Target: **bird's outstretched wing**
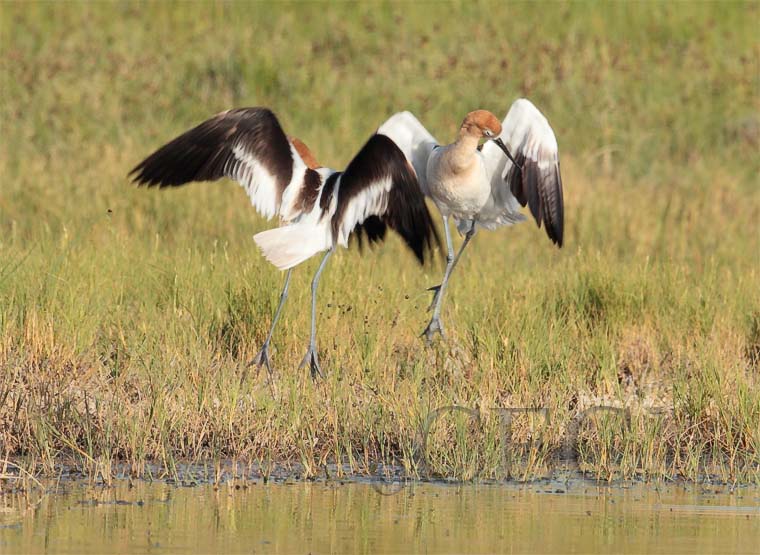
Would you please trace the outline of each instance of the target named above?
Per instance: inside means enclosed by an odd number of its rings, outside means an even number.
[[[426,176],[428,159],[433,148],[439,143],[412,113],[405,111],[394,114],[380,126],[377,132],[390,138],[404,154],[416,171],[421,190],[427,195],[427,185]]]
[[[366,233],[371,242],[383,240],[387,226],[397,232],[414,253],[420,263],[424,263],[426,254],[432,250],[433,243],[440,244],[439,240],[415,173],[404,154],[390,138],[381,134],[374,134],[349,164],[340,177],[332,221],[333,235],[338,243],[346,246],[350,234],[355,231],[359,234]]]
[[[163,187],[183,185],[195,181],[213,181],[225,177],[235,180],[244,187],[254,206],[264,217],[271,218],[280,212],[284,191],[290,187],[301,188],[304,184],[316,180],[308,178],[313,169],[307,167],[294,145],[287,137],[274,114],[269,109],[258,107],[233,109],[218,114],[179,136],[160,148],[137,165],[129,174],[137,184],[142,185]]]
[[[505,207],[516,199],[523,207],[527,204],[539,227],[543,224],[549,238],[560,247],[563,243],[564,221],[563,191],[560,173],[558,147],[555,135],[546,118],[531,102],[525,99],[518,99],[512,105],[502,125],[501,138],[519,167],[515,166],[491,140],[486,143],[482,150],[491,179],[492,188],[495,195],[500,195]]]

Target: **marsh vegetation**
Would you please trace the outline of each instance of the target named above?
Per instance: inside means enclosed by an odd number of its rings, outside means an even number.
[[[573,449],[581,469],[596,476],[716,478],[756,482],[760,473],[760,186],[757,4],[556,5],[539,11],[529,4],[337,5],[69,3],[3,3],[0,16],[0,459],[22,458],[30,468],[52,473],[62,458],[90,473],[107,473],[118,460],[139,476],[150,461],[171,470],[178,461],[296,462],[312,477],[331,461],[343,461],[354,473],[374,474],[378,463],[397,465],[414,477],[419,430],[434,409],[455,405],[479,410],[478,422],[460,412],[437,420],[426,441],[427,472],[448,478],[504,478],[503,422],[497,407],[547,407],[552,422],[521,413],[512,421],[512,475],[523,478],[547,473],[577,415],[595,405],[629,409],[626,423],[613,411],[583,422]],[[446,311],[449,341],[426,348],[418,337],[443,260],[421,270],[396,238],[371,252],[339,251],[321,280],[320,357],[327,376],[315,382],[297,368],[307,339],[310,265],[295,273],[288,304],[273,340],[274,378],[246,371],[270,324],[282,276],[257,253],[251,236],[267,226],[234,183],[197,184],[171,191],[138,190],[127,183],[126,172],[157,146],[210,115],[233,106],[262,105],[275,109],[287,131],[307,142],[323,164],[341,168],[381,121],[400,108],[418,113],[438,139],[451,139],[464,113],[482,107],[501,115],[517,96],[530,97],[549,118],[559,139],[566,205],[565,247],[559,252],[532,223],[477,235],[451,283]]]

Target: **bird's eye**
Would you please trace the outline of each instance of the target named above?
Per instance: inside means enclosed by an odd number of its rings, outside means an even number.
[[[492,137],[494,135],[492,131],[488,129],[485,129],[484,134],[488,137]]]

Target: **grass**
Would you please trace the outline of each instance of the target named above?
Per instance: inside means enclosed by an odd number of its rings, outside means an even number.
[[[618,476],[699,478],[707,474],[729,481],[757,481],[760,475],[760,302],[759,77],[758,4],[486,4],[371,5],[235,3],[4,3],[0,12],[0,180],[0,456],[51,472],[62,458],[92,473],[107,473],[118,460],[140,475],[148,462],[172,468],[180,461],[296,462],[313,476],[329,461],[344,461],[352,472],[372,474],[378,462],[399,464],[409,472],[465,479],[537,476],[546,473],[561,452],[572,452],[583,470],[604,478]],[[450,340],[427,349],[417,336],[427,321],[428,287],[439,282],[442,265],[420,269],[395,237],[368,255],[345,249],[332,259],[321,283],[318,326],[325,379],[314,383],[297,367],[307,345],[309,282],[316,260],[297,270],[274,344],[275,378],[246,373],[246,363],[260,347],[276,305],[282,275],[263,261],[250,236],[269,225],[255,214],[241,189],[230,183],[198,184],[174,191],[141,191],[127,184],[126,172],[154,148],[216,111],[243,105],[269,105],[326,165],[340,168],[387,115],[404,108],[417,113],[439,139],[450,139],[465,112],[482,107],[501,115],[517,96],[528,96],[548,115],[560,142],[567,214],[566,247],[559,252],[532,223],[477,236],[454,276],[443,314]],[[507,442],[500,407],[547,407],[550,415],[515,414]],[[419,433],[435,410],[454,404],[479,412],[443,412],[431,422],[422,469]],[[593,406],[627,407],[629,417],[611,410],[586,413]]]

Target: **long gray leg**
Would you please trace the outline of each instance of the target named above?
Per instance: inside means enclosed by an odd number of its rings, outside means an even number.
[[[450,273],[450,267],[453,263],[454,259],[454,252],[448,221],[448,217],[444,217],[443,219],[446,243],[447,251],[447,255],[446,260],[447,264],[444,276]],[[441,284],[431,287],[427,290],[434,291],[433,299],[427,310],[431,310],[437,305],[441,290]]]
[[[433,337],[438,332],[444,338],[444,332],[442,323],[440,317],[443,297],[452,272],[459,261],[463,252],[475,233],[475,221],[472,222],[470,230],[466,233],[464,241],[455,258],[453,255],[453,247],[448,222],[448,218],[444,218],[444,227],[447,245],[447,266],[441,284],[430,289],[435,291],[433,300],[429,308],[433,310],[433,314],[431,320],[423,333],[428,343],[432,341]]]
[[[269,345],[276,325],[288,295],[289,284],[292,272],[292,269],[289,269],[286,274],[284,285],[280,296],[280,300],[272,321],[269,331],[262,347],[256,356],[252,360],[249,365],[255,365],[259,368],[265,365],[271,377],[272,369],[269,354]]]
[[[322,272],[329,258],[335,249],[332,246],[325,254],[313,278],[311,287],[312,293],[311,333],[310,338],[309,347],[299,367],[302,368],[308,363],[310,367],[312,379],[315,379],[318,374],[321,378],[323,375],[319,363],[316,345],[316,299],[319,280]]]
[[[450,273],[451,273],[458,263],[460,259],[465,248],[475,234],[475,221],[473,221],[470,230],[465,234],[465,238],[456,257],[453,262]]]

